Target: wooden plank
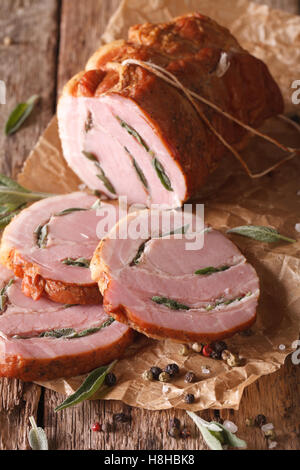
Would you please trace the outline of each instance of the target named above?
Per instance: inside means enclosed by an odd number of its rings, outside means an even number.
[[[16,176],[24,160],[51,118],[54,110],[54,100],[56,88],[56,50],[58,31],[57,25],[58,17],[58,0],[53,0],[1,0],[0,5],[0,79],[6,82],[7,90],[7,105],[0,105],[1,110],[0,119],[0,171]],[[23,449],[28,448],[27,435],[29,416],[37,414],[40,392],[40,388],[32,384],[27,384],[14,380],[0,380],[0,449]],[[2,130],[9,114],[18,102],[26,100],[33,94],[39,94],[42,98],[36,110],[22,129],[14,137],[6,138]],[[11,46],[5,46],[3,41],[8,36],[12,42]]]
[[[46,389],[44,400],[44,424],[53,449],[127,449],[131,450],[142,449],[156,450],[165,449],[186,449],[199,450],[207,448],[192,422],[183,411],[171,411],[155,412],[133,408],[118,402],[86,402],[74,408],[68,409],[58,414],[53,413],[54,408],[65,398]],[[300,369],[287,360],[287,364],[277,373],[263,378],[247,388],[239,412],[234,412],[229,410],[221,411],[221,417],[235,422],[239,427],[239,435],[246,440],[250,449],[267,449],[267,442],[260,430],[255,428],[248,429],[245,424],[245,419],[263,413],[275,425],[278,436],[279,449],[299,449],[299,431],[296,427],[299,417],[297,398],[299,394],[297,383],[300,383]],[[84,66],[91,53],[95,50],[108,19],[120,0],[88,0],[74,8],[73,0],[64,0],[62,10],[61,33],[58,78],[58,90],[62,87],[67,80]],[[169,419],[175,416],[181,420],[182,425],[191,429],[192,437],[187,440],[173,439],[167,435]],[[131,417],[131,424],[113,425],[113,414],[123,412]],[[268,3],[280,7],[288,6],[289,11],[295,11],[297,1],[269,0]],[[111,425],[110,432],[93,433],[90,426],[95,422]],[[214,419],[213,410],[200,414],[206,419]]]
[[[290,13],[296,14],[300,12],[300,5],[299,0],[252,0],[256,3],[262,4],[266,4],[273,8],[280,9],[284,10]]]

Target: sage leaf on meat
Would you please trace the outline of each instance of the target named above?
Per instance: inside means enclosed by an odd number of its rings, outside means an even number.
[[[107,190],[113,194],[116,194],[116,191],[114,187],[110,181],[106,176],[102,168],[99,165],[99,167],[101,171],[101,175],[97,174],[97,176],[103,183]]]
[[[49,450],[47,437],[45,432],[42,428],[38,427],[37,426],[35,421],[32,415],[29,419],[32,428],[29,432],[28,437],[29,443],[32,450]]]
[[[154,296],[153,298],[152,296],[152,301],[160,305],[163,305],[173,310],[190,310],[190,307],[187,306],[178,302],[175,300],[164,297]]]
[[[164,188],[171,192],[173,191],[173,190],[170,179],[169,178],[166,173],[164,168],[157,158],[154,158],[152,162],[156,172]]]
[[[16,133],[22,125],[32,112],[36,104],[39,99],[39,95],[34,95],[29,98],[26,102],[18,104],[12,112],[9,117],[6,123],[5,129],[5,133],[7,136]]]
[[[210,275],[214,273],[222,272],[227,270],[230,269],[230,266],[223,266],[219,268],[211,267],[209,267],[197,270],[195,273],[197,275]]]
[[[242,226],[231,229],[226,232],[235,234],[254,239],[254,240],[259,241],[266,243],[274,243],[278,242],[283,241],[290,243],[295,243],[296,240],[287,237],[280,234],[276,229],[263,226],[258,226],[250,225],[246,226]]]
[[[139,178],[146,189],[148,189],[148,183],[146,178],[142,170],[134,158],[133,158],[132,162],[135,170]]]
[[[197,415],[193,412],[187,411],[187,413],[194,422],[201,433],[203,438],[208,446],[212,450],[223,450],[223,445],[227,445],[231,447],[238,448],[246,448],[247,446],[246,442],[238,438],[232,433],[228,430],[222,425],[216,422],[208,422],[202,419]]]
[[[0,291],[0,313],[3,313],[6,308],[7,302],[8,302],[8,298],[7,291],[10,286],[14,283],[14,279],[11,279]]]
[[[130,264],[131,267],[139,264],[142,256],[144,252],[146,244],[150,239],[149,239],[140,245],[140,246],[138,250],[136,255]]]
[[[99,162],[96,156],[92,153],[84,151],[82,151],[83,155],[89,160],[97,164],[99,163]]]
[[[57,412],[80,403],[90,398],[103,386],[105,379],[106,375],[110,372],[115,365],[117,360],[106,366],[101,367],[91,372],[76,392],[67,398],[62,404],[55,408],[55,412]]]
[[[96,165],[97,169],[100,169],[101,174],[97,174],[97,176],[108,190],[110,192],[113,194],[116,194],[116,191],[114,187],[110,181],[105,174],[105,173],[100,164],[96,156],[92,153],[84,151],[82,151],[82,152],[85,157]]]
[[[71,259],[73,258],[67,258],[63,260],[62,263],[68,266],[73,266],[78,267],[89,268],[91,260],[89,260],[85,258]]]
[[[74,212],[87,211],[87,209],[85,208],[68,208],[70,209],[66,209],[58,213],[54,214],[54,215],[58,217],[67,215]]]
[[[53,194],[45,193],[33,192],[25,188],[10,178],[0,173],[0,229],[3,229],[28,203],[36,201],[47,198],[53,196]]]
[[[147,152],[151,151],[150,150],[149,146],[147,144],[137,131],[119,117],[117,117],[117,119],[122,127],[132,136],[144,147]]]
[[[62,328],[64,329],[59,329],[55,330],[47,331],[40,334],[39,337],[44,338],[55,338],[57,339],[70,336],[77,332],[72,328]]]
[[[178,234],[182,235],[186,234],[190,226],[189,223],[188,225],[180,227],[180,228],[172,230],[171,232],[160,235],[160,238],[164,238],[170,236],[176,235]]]
[[[43,225],[38,226],[34,233],[36,236],[36,242],[39,247],[40,248],[44,249],[47,245],[48,231],[48,223]]]

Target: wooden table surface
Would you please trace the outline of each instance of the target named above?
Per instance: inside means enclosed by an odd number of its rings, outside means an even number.
[[[31,116],[23,129],[12,138],[5,138],[1,130],[0,136],[0,171],[16,176],[29,152],[55,112],[56,100],[63,85],[72,75],[82,69],[89,56],[95,49],[110,17],[119,4],[120,0],[0,0],[0,79],[7,83],[7,105],[1,105],[0,125],[2,129],[10,111],[16,104],[34,94],[42,95],[38,111]],[[53,409],[63,400],[63,396],[30,383],[23,383],[19,381],[2,379],[0,383],[0,450],[28,449],[27,433],[29,426],[28,416],[35,416],[39,425],[45,428],[51,449],[77,450],[88,449],[166,449],[206,449],[204,442],[183,411],[152,412],[129,407],[119,402],[90,401],[56,414]],[[239,428],[239,436],[247,441],[249,449],[267,449],[267,442],[258,428],[246,428],[245,419],[263,413],[276,426],[278,449],[291,450],[300,448],[300,432],[299,397],[300,367],[292,364],[289,357],[279,372],[262,378],[245,390],[239,411],[227,410],[221,411],[221,417],[235,422]],[[123,411],[131,415],[131,424],[123,424],[110,433],[95,433],[90,430],[92,423],[96,421],[105,422],[112,419],[112,414]],[[167,422],[175,415],[192,430],[192,437],[186,440],[174,440],[167,435]],[[300,13],[300,2],[296,0],[261,0],[256,3],[265,3],[295,13]],[[213,419],[213,411],[200,413],[204,419]],[[12,39],[11,46],[5,46],[2,41],[6,36]]]

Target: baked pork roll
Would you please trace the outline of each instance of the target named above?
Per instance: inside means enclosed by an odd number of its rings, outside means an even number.
[[[0,250],[0,260],[7,268],[12,269],[17,277],[22,278],[22,289],[24,294],[38,300],[44,292],[53,301],[65,304],[96,304],[102,300],[96,283],[92,281],[89,268],[89,264],[95,249],[104,234],[104,229],[99,226],[101,215],[94,205],[99,199],[83,192],[79,192],[49,198],[35,203],[15,217],[4,232]],[[101,208],[103,214],[113,206],[108,203],[102,203]]]
[[[89,306],[64,306],[53,302],[43,296],[37,301],[25,297],[21,288],[21,281],[15,278],[13,273],[1,266],[0,271],[1,299],[0,314],[0,377],[8,377],[21,379],[27,381],[49,380],[62,377],[70,377],[86,373],[111,361],[120,357],[133,339],[133,333],[126,325],[119,323],[104,313],[103,305]]]
[[[169,339],[186,343],[217,340],[228,337],[239,331],[249,328],[255,322],[259,291],[259,280],[254,269],[232,242],[219,232],[208,228],[203,230],[203,248],[199,245],[190,247],[190,234],[185,232],[180,226],[173,226],[168,235],[165,228],[160,229],[159,218],[153,216],[154,212],[146,210],[133,214],[122,220],[100,244],[95,253],[91,263],[92,278],[99,283],[106,312],[118,320],[151,337],[161,339]],[[118,232],[124,232],[124,224],[128,230],[129,237],[123,240],[118,236]],[[135,231],[135,226],[140,232],[140,236]]]
[[[183,91],[168,83],[140,64],[124,63],[128,59],[141,61],[159,66],[171,73],[189,90],[200,95],[247,125],[257,128],[268,118],[283,112],[283,98],[266,65],[243,49],[229,31],[207,17],[196,13],[177,18],[168,23],[136,25],[129,30],[128,42],[121,40],[101,47],[90,59],[85,70],[74,77],[66,86],[58,106],[59,129],[64,155],[70,167],[90,188],[99,190],[111,198],[126,194],[129,203],[154,204],[164,204],[169,207],[179,207],[185,201],[196,196],[209,175],[217,166],[220,160],[229,151],[203,119],[202,113],[216,131],[233,147],[241,148],[247,140],[247,131],[209,106],[196,100],[198,109],[189,101]]]

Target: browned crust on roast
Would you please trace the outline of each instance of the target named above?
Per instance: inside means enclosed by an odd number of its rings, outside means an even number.
[[[82,354],[75,354],[71,356],[63,356],[52,359],[29,359],[16,356],[11,356],[4,362],[0,362],[0,377],[18,378],[24,381],[38,381],[51,380],[63,377],[67,378],[87,373],[101,366],[121,357],[134,338],[134,332],[129,329],[120,340],[108,346],[92,350]]]
[[[104,304],[106,312],[120,322],[125,324],[139,332],[151,338],[162,340],[171,339],[172,341],[186,344],[196,342],[203,342],[208,343],[228,338],[239,332],[249,329],[256,321],[256,314],[251,320],[236,327],[221,333],[209,334],[198,334],[191,331],[190,332],[160,327],[156,325],[141,321],[141,319],[136,317],[132,311],[127,307],[122,305],[112,308],[110,304],[106,301],[104,292]]]
[[[282,96],[266,65],[243,49],[229,31],[210,19],[198,13],[178,17],[169,23],[137,25],[130,29],[127,41],[116,41],[99,49],[88,62],[85,72],[79,74],[65,87],[64,94],[75,96],[99,97],[104,93],[116,93],[126,98],[131,98],[145,113],[164,142],[185,177],[187,188],[185,199],[196,196],[199,189],[227,151],[219,140],[208,128],[182,93],[141,67],[133,65],[125,69],[120,65],[123,60],[130,58],[152,62],[165,68],[174,74],[188,88],[214,102],[223,109],[253,127],[259,127],[265,119],[283,112],[284,106]],[[199,106],[216,130],[233,146],[238,146],[248,133],[243,128],[198,101]],[[223,77],[219,78],[214,74],[219,63],[221,51],[229,53],[230,67]],[[103,78],[99,83],[102,72]]]
[[[3,249],[1,251],[1,261],[5,266],[13,271],[16,276],[22,279],[22,291],[27,297],[31,297],[35,300],[39,300],[44,293],[52,301],[64,304],[79,305],[91,305],[100,303],[102,298],[96,283],[87,284],[81,285],[73,284],[55,280],[43,278],[39,273],[39,266],[25,260],[17,250],[11,249],[5,253]]]

